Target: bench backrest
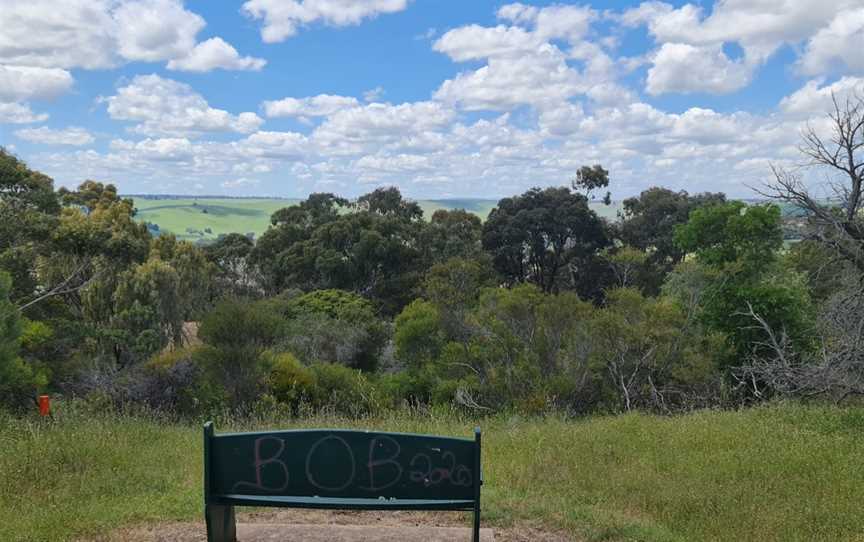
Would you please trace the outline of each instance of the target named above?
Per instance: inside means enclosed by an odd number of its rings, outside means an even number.
[[[319,497],[357,499],[479,500],[480,474],[480,431],[475,429],[475,439],[468,439],[410,434],[339,430],[300,430],[269,432],[215,434],[211,422],[205,424],[205,494],[229,498],[233,495],[263,496]]]

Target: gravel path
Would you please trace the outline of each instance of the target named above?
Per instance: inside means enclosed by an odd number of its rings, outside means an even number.
[[[238,513],[238,538],[240,542],[292,542],[301,540],[305,542],[362,542],[395,541],[442,542],[470,540],[470,530],[466,528],[468,522],[457,514],[418,512],[386,512],[325,511],[281,509]],[[79,542],[206,542],[206,533],[203,521],[198,522],[153,524],[121,529],[101,536],[83,539]],[[483,528],[483,542],[566,542],[576,540],[559,533],[553,533],[524,526],[502,529]]]

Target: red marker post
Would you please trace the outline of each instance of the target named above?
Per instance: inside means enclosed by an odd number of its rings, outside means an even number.
[[[48,395],[40,395],[38,399],[39,409],[40,415],[44,417],[50,415],[50,399]]]

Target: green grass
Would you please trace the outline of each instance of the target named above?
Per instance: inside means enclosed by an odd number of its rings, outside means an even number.
[[[213,198],[189,199],[164,199],[136,198],[133,202],[138,211],[136,216],[139,220],[157,224],[161,231],[173,233],[179,238],[193,241],[201,239],[210,240],[215,239],[219,234],[236,233],[244,234],[253,232],[257,237],[266,230],[273,212],[287,206],[296,204],[299,200],[259,199],[217,199]],[[212,233],[204,233],[208,227]],[[190,229],[201,233],[192,233]]]
[[[150,197],[134,198],[138,221],[156,223],[162,231],[175,234],[178,238],[193,241],[203,240],[208,241],[216,239],[220,234],[235,233],[254,233],[257,238],[268,228],[271,214],[282,207],[298,204],[298,199],[276,199],[186,198],[182,199]],[[462,208],[474,213],[484,220],[499,200],[479,199],[418,200],[428,220],[436,210]],[[591,202],[591,207],[601,216],[614,220],[621,206],[619,201],[609,206]]]
[[[861,495],[864,482],[861,451],[864,446],[864,408],[804,407],[786,404],[735,412],[703,411],[676,418],[635,414],[570,421],[559,418],[494,417],[478,422],[484,427],[484,525],[497,526],[525,523],[571,533],[575,539],[673,541],[708,540],[860,540],[864,529]],[[172,424],[134,416],[95,415],[60,405],[58,417],[49,422],[0,416],[0,540],[61,540],[100,533],[132,523],[198,518],[201,514],[201,427]],[[219,430],[276,427],[338,426],[467,436],[476,421],[451,413],[424,414],[401,412],[359,422],[324,416],[300,422],[275,420],[217,425]]]

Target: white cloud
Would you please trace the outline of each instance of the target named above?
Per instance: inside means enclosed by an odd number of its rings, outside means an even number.
[[[118,27],[117,37],[120,55],[126,59],[134,61],[157,61],[183,57],[195,47],[197,33],[204,28],[206,24],[203,18],[185,9],[181,1],[175,0],[143,0],[136,2],[123,2],[113,13],[113,17]]]
[[[512,55],[536,51],[544,41],[533,33],[519,27],[509,27],[502,25],[490,28],[473,24],[448,31],[433,44],[433,50],[446,54],[456,61],[463,61],[486,58],[493,56]]]
[[[578,72],[567,65],[564,54],[552,45],[544,44],[535,53],[512,57],[491,57],[486,65],[474,71],[460,73],[455,78],[445,81],[434,94],[435,99],[469,110],[509,110],[524,104],[541,105],[560,102],[587,89]]]
[[[256,114],[249,112],[233,115],[224,110],[212,108],[203,97],[186,84],[152,74],[136,76],[127,86],[119,88],[116,95],[103,99],[108,105],[107,110],[112,119],[138,122],[131,131],[146,135],[192,135],[204,132],[229,132],[250,133],[256,131],[264,121]]]
[[[241,71],[245,70],[258,71],[266,65],[266,60],[247,56],[242,58],[235,48],[220,38],[216,37],[207,40],[198,44],[184,57],[171,60],[167,65],[167,69],[194,72],[206,72],[216,69],[236,70]]]
[[[358,152],[365,147],[389,144],[409,145],[416,142],[414,138],[423,137],[427,132],[444,131],[455,117],[455,112],[435,102],[414,102],[397,105],[374,103],[338,111],[329,117],[313,132],[312,139],[318,146],[331,151],[350,153]]]
[[[267,117],[318,117],[331,115],[341,110],[358,106],[360,101],[353,97],[322,94],[313,97],[299,98],[288,97],[275,101],[264,101],[263,106]]]
[[[28,0],[24,2],[4,1],[0,15],[0,63],[46,67],[99,69],[113,66],[115,62],[116,40],[116,25],[109,12],[113,2],[104,0]]]
[[[52,129],[44,127],[17,130],[15,134],[18,138],[31,142],[52,145],[59,145],[82,146],[92,143],[95,139],[86,129],[79,127],[70,127],[59,130]]]
[[[188,161],[194,156],[194,150],[192,142],[185,138],[149,138],[135,142],[127,140],[113,140],[110,145],[112,150],[131,155],[138,159],[162,162]]]
[[[576,95],[586,95],[597,102],[618,101],[632,101],[633,96],[616,82],[618,72],[623,71],[600,46],[586,39],[592,22],[599,18],[597,12],[588,7],[556,5],[540,8],[518,4],[508,4],[499,9],[498,18],[515,24],[490,27],[470,25],[450,30],[435,42],[433,48],[457,61],[486,59],[486,65],[478,69],[460,73],[456,77],[443,82],[434,95],[436,99],[466,110],[485,110],[508,111],[527,105],[543,110],[557,107]],[[561,39],[570,47],[566,52],[559,48]],[[576,60],[585,67],[581,71],[572,64]]]
[[[181,65],[188,64],[193,71],[204,71],[204,66],[228,69],[254,69],[259,60],[240,56],[232,47],[217,37],[199,44],[196,37],[206,24],[203,18],[185,8],[182,0],[30,0],[19,2],[5,0],[0,15],[0,64],[54,68],[102,69],[116,67],[129,61],[175,61]]]
[[[0,101],[15,101],[37,99],[50,99],[62,94],[69,90],[73,84],[73,80],[69,72],[61,69],[52,69],[36,67],[14,66],[8,66],[0,65]]]
[[[814,79],[809,81],[801,88],[792,94],[783,98],[780,104],[780,109],[788,115],[796,117],[805,117],[822,115],[832,109],[832,94],[841,103],[850,95],[856,95],[864,97],[864,78],[850,77],[844,77],[832,84],[824,85],[824,79]]]
[[[864,8],[838,13],[829,26],[822,28],[808,41],[805,53],[800,60],[800,67],[803,72],[810,75],[824,73],[836,68],[841,69],[845,67],[859,73],[864,73]]]
[[[301,133],[291,132],[259,131],[249,136],[244,140],[236,144],[239,153],[245,156],[284,159],[294,159],[298,160],[310,157],[310,150],[307,137]]]
[[[805,72],[812,75],[830,72],[838,62],[857,69],[864,68],[860,53],[863,42],[862,31],[861,0],[725,0],[714,4],[712,11],[706,15],[702,7],[687,3],[678,8],[663,2],[646,2],[621,14],[618,19],[627,26],[646,25],[656,41],[662,45],[693,46],[687,55],[697,71],[706,76],[713,68],[732,82],[722,82],[719,78],[697,90],[695,78],[663,77],[664,84],[654,85],[655,93],[698,90],[721,93],[740,88],[750,81],[755,70],[784,45],[798,47],[806,41],[808,46],[800,65]],[[739,44],[743,51],[743,59],[733,62],[721,54],[721,47],[727,43]],[[682,71],[674,59],[658,54],[654,61],[666,62],[666,66],[656,66],[660,72]],[[683,86],[674,86],[677,81]]]
[[[239,189],[257,185],[261,182],[257,179],[243,178],[239,178],[239,179],[228,181],[223,182],[221,186],[224,188],[233,189]]]
[[[261,30],[262,39],[269,43],[279,42],[296,34],[299,27],[319,22],[336,27],[360,24],[365,19],[374,17],[380,14],[395,13],[407,8],[408,0],[247,0],[242,7],[243,13],[254,19],[264,19],[264,24]]]
[[[381,100],[385,93],[385,89],[381,86],[377,86],[377,87],[364,91],[363,96],[363,100],[366,102],[376,102]]]
[[[22,124],[42,122],[48,119],[49,115],[45,113],[36,114],[31,109],[29,105],[15,102],[9,103],[4,103],[0,102],[0,124],[4,123],[15,124]]]
[[[706,92],[720,94],[732,92],[749,84],[752,73],[752,68],[743,63],[730,60],[723,52],[721,46],[695,46],[682,43],[664,43],[653,59],[653,65],[648,72],[646,89],[649,94],[656,95],[671,92],[687,93],[692,92]]]

